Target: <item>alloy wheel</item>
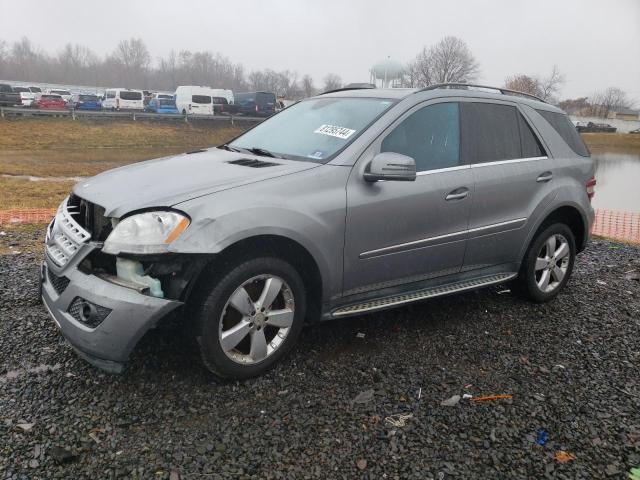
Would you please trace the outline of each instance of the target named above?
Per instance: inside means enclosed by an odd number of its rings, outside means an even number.
[[[232,294],[227,301],[221,315],[218,336],[222,349],[229,358],[239,364],[253,364],[263,361],[275,352],[283,343],[289,332],[294,320],[295,306],[293,294],[288,284],[280,277],[265,274],[251,278],[238,287]]]
[[[534,273],[536,286],[544,293],[550,293],[557,289],[561,284],[567,273],[569,266],[571,255],[571,249],[568,241],[562,234],[553,234],[544,242],[540,249],[536,258]]]

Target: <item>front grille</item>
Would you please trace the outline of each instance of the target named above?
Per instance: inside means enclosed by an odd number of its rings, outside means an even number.
[[[47,237],[46,252],[50,259],[57,265],[61,267],[67,264],[69,261],[87,241],[91,238],[91,234],[82,226],[78,222],[75,218],[78,214],[76,206],[63,202],[59,207],[54,220],[50,226]]]
[[[101,324],[112,310],[106,307],[90,302],[87,300],[80,297],[75,297],[67,310],[69,314],[71,314],[75,320],[88,326],[94,328]]]
[[[58,295],[61,295],[70,283],[69,279],[63,276],[58,276],[53,273],[50,269],[47,269],[47,275],[49,283],[51,284]]]
[[[105,241],[112,228],[110,218],[105,217],[105,209],[100,206],[81,198],[74,194],[71,194],[67,203],[68,209],[72,214],[75,221],[86,230],[91,233],[91,239],[95,241]]]

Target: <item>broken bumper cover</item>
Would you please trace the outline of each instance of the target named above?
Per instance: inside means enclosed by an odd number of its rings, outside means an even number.
[[[41,271],[42,300],[52,318],[59,327],[63,335],[80,356],[95,366],[111,372],[121,372],[133,349],[142,336],[162,318],[182,304],[181,302],[148,296],[140,293],[134,289],[114,284],[91,274],[86,274],[73,267],[64,269],[60,274],[68,279],[68,284],[59,294],[46,271],[50,268],[57,269],[46,261]],[[88,326],[77,319],[69,311],[72,304],[77,297],[110,310],[104,319],[94,328]]]

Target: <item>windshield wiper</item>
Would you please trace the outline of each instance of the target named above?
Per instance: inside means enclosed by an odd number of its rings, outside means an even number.
[[[260,156],[264,156],[274,158],[281,158],[276,155],[268,150],[261,148],[257,147],[253,147],[251,148],[245,149],[255,154]]]
[[[230,146],[228,144],[224,144],[217,147],[217,148],[226,150],[234,152],[238,152],[242,151],[238,149]]]

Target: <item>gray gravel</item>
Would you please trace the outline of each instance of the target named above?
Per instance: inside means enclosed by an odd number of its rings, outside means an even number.
[[[120,377],[102,373],[75,357],[45,313],[36,296],[38,255],[28,254],[0,256],[0,478],[31,479],[69,478],[80,479],[143,478],[167,479],[272,478],[625,478],[630,468],[640,464],[640,282],[624,275],[631,270],[640,271],[640,248],[598,241],[579,257],[572,281],[556,301],[542,306],[527,303],[498,287],[368,316],[324,324],[304,330],[298,347],[280,366],[262,378],[240,383],[215,384],[185,340],[170,327],[153,331],[142,340],[127,371]],[[514,398],[474,404],[464,397],[453,406],[442,406],[441,401],[464,395],[512,394]],[[562,465],[553,456],[562,449],[576,458]],[[549,435],[545,445],[535,443],[541,428]]]

